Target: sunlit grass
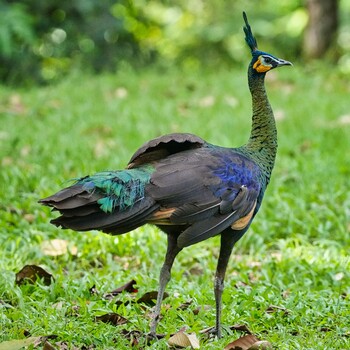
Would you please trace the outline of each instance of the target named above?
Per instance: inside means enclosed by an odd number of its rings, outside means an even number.
[[[138,296],[157,287],[157,278],[166,248],[164,235],[153,227],[144,227],[124,236],[112,237],[96,232],[78,233],[56,229],[48,222],[55,214],[37,204],[37,200],[56,191],[70,179],[102,170],[122,168],[137,148],[148,139],[170,132],[192,132],[215,144],[226,146],[238,146],[246,141],[250,127],[251,104],[244,70],[197,72],[152,70],[136,72],[126,68],[115,75],[89,76],[72,76],[56,86],[18,90],[1,87],[0,159],[1,163],[0,182],[0,341],[24,337],[25,330],[33,335],[58,335],[57,341],[65,341],[79,347],[92,344],[99,349],[115,348],[128,349],[129,345],[116,327],[95,321],[93,317],[110,312],[118,312],[130,321],[123,328],[149,331],[148,311],[133,303],[119,305],[104,299],[102,295],[134,278],[138,285]],[[279,153],[272,179],[261,210],[249,231],[236,246],[228,269],[224,297],[223,323],[227,326],[243,322],[262,339],[267,339],[280,349],[344,349],[349,347],[350,237],[350,184],[349,91],[348,79],[328,67],[318,66],[304,70],[296,66],[290,70],[286,68],[270,75],[267,84],[270,99],[276,114],[279,132]],[[173,268],[173,278],[168,287],[170,297],[163,302],[170,305],[159,325],[159,332],[170,335],[185,326],[195,333],[215,323],[215,312],[212,282],[217,260],[219,240],[215,238],[185,249],[179,256]],[[56,281],[52,285],[15,286],[15,274],[26,264],[38,264],[54,275]],[[65,239],[78,250],[76,255],[66,254],[56,257],[46,256],[41,247],[43,242],[55,238]],[[226,329],[224,339],[205,344],[204,348],[219,349],[240,335]],[[194,316],[193,309],[210,304],[209,309]],[[187,310],[175,309],[189,299],[194,300]],[[160,340],[152,349],[167,349],[166,340]],[[265,312],[271,304],[288,311]],[[94,284],[99,294],[93,295],[88,291]],[[119,297],[124,301],[129,300],[130,296],[126,294]],[[199,274],[187,273],[195,267]]]

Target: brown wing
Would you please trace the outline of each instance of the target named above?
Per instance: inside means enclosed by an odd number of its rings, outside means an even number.
[[[198,136],[188,133],[175,133],[171,134],[168,134],[151,140],[147,142],[137,150],[131,158],[128,164],[127,168],[131,168],[147,163],[167,157],[169,155],[191,149],[198,148],[205,146],[206,142]]]

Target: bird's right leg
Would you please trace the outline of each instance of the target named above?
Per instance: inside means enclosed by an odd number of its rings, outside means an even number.
[[[167,235],[168,239],[167,251],[166,255],[165,260],[160,272],[159,282],[159,286],[156,304],[152,322],[151,323],[150,334],[152,337],[156,337],[156,328],[159,321],[161,306],[164,294],[165,289],[167,284],[171,278],[171,269],[174,261],[177,255],[181,250],[177,245],[177,235],[169,234]]]
[[[222,233],[221,238],[221,242],[220,251],[215,278],[214,287],[214,291],[216,306],[216,324],[214,332],[218,338],[221,338],[221,324],[222,302],[222,295],[224,288],[224,279],[229,259],[234,245],[237,240],[237,238],[230,235],[225,234],[227,233]]]

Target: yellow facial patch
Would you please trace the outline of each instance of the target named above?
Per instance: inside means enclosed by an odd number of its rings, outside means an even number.
[[[272,67],[271,65],[266,65],[262,63],[261,57],[260,55],[255,63],[254,63],[253,67],[257,72],[262,73],[269,71]]]

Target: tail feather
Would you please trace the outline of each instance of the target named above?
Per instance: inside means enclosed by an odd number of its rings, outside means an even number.
[[[87,212],[86,215],[76,216],[69,216],[65,214],[51,221],[52,224],[65,228],[69,228],[77,231],[100,230],[107,233],[118,234],[127,232],[141,225],[146,223],[146,220],[149,214],[157,210],[159,208],[152,199],[148,198],[137,203],[132,207],[124,211],[115,211],[112,213],[106,213],[100,210],[98,212],[90,213]]]
[[[150,175],[153,170],[150,166],[145,168],[131,169],[113,172],[104,172],[100,173],[80,179],[77,183],[64,189],[49,197],[42,199],[39,202],[52,208],[59,211],[61,216],[51,221],[54,225],[79,231],[85,231],[94,229],[114,234],[118,234],[126,232],[146,223],[148,216],[160,207],[153,199],[145,194],[145,186],[150,180]]]

